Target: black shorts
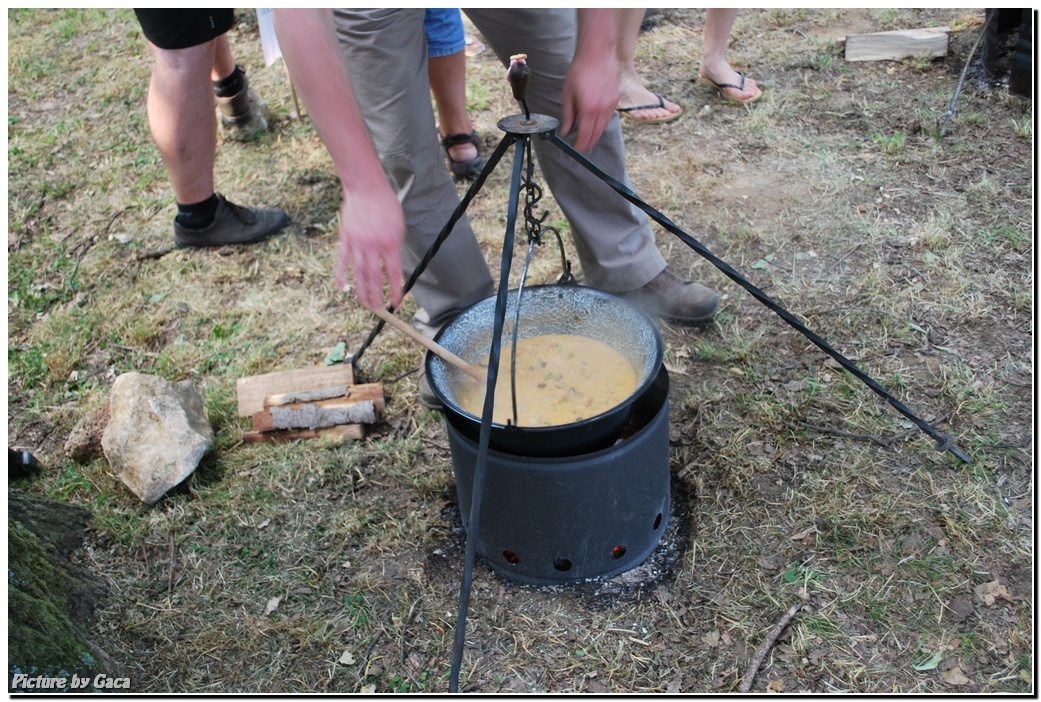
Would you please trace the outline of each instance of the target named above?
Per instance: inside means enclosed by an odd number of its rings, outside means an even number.
[[[234,9],[134,9],[146,38],[157,47],[164,49],[183,49],[206,43],[227,32],[234,25]]]

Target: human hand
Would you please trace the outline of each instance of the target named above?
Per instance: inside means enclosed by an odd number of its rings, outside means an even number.
[[[353,272],[356,294],[361,303],[371,309],[384,307],[384,278],[389,286],[391,306],[397,308],[403,300],[403,274],[400,251],[405,231],[405,217],[399,202],[389,186],[366,194],[344,192],[343,203],[341,207],[340,244],[335,270],[336,285],[343,290],[349,270]]]

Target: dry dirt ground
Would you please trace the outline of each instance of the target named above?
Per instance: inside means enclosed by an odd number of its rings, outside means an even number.
[[[695,82],[705,12],[670,8],[655,16],[638,43],[638,66],[650,87],[685,106],[681,120],[661,126],[623,124],[634,191],[781,303],[972,457],[971,465],[934,449],[932,441],[780,319],[668,233],[659,230],[659,246],[678,272],[712,284],[723,297],[718,319],[704,330],[661,323],[671,377],[670,460],[674,509],[667,534],[648,564],[616,578],[552,588],[522,587],[476,564],[461,684],[471,692],[734,692],[749,675],[748,665],[786,609],[803,606],[770,647],[751,688],[759,692],[1033,692],[1033,479],[1034,383],[1033,102],[979,87],[971,71],[945,137],[939,129],[981,25],[982,10],[742,10],[732,36],[729,59],[765,87],[763,99],[748,108],[728,106]],[[236,201],[286,207],[294,221],[284,235],[242,250],[169,251],[173,196],[148,133],[144,102],[151,62],[130,11],[10,11],[9,15],[9,443],[36,451],[47,471],[21,489],[84,505],[96,515],[85,557],[110,589],[93,625],[95,640],[132,680],[134,692],[446,692],[464,550],[444,421],[418,404],[414,378],[421,351],[389,330],[381,335],[360,362],[365,378],[386,383],[387,415],[361,443],[249,446],[239,440],[249,422],[234,415],[236,378],[320,363],[339,340],[357,349],[374,319],[336,290],[331,278],[338,206],[336,175],[309,123],[292,118],[293,101],[280,66],[263,67],[253,11],[242,10],[231,42],[276,116],[270,133],[248,144],[222,143],[218,152],[217,186]],[[154,507],[140,505],[100,459],[81,467],[62,457],[63,443],[80,416],[103,403],[113,378],[132,370],[191,380],[203,391],[218,445],[193,478]],[[944,59],[846,63],[837,39],[844,34],[940,25],[952,27],[950,51]],[[469,60],[469,101],[487,154],[498,140],[497,119],[516,111],[490,50]],[[500,167],[469,211],[495,270],[498,266],[509,171]],[[537,257],[531,277],[540,282],[557,276],[560,261],[552,251]],[[551,197],[548,221],[568,229]]]

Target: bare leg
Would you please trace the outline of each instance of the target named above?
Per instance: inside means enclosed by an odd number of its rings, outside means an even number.
[[[178,204],[192,204],[205,200],[214,194],[213,172],[216,144],[216,119],[212,86],[209,77],[214,66],[214,41],[193,47],[175,50],[160,49],[149,42],[155,61],[147,99],[147,111],[151,133],[167,167]]]
[[[655,105],[659,102],[657,96],[645,87],[635,69],[635,46],[645,13],[645,8],[625,8],[617,10],[618,37],[616,51],[620,72],[620,95],[618,107],[629,107],[641,105]],[[680,112],[680,106],[668,100],[664,100],[664,107],[658,107],[642,110],[631,111],[627,113],[630,117],[642,120],[664,118]]]
[[[704,50],[698,75],[720,84],[740,85],[741,78],[737,71],[732,68],[725,58],[726,45],[738,12],[737,8],[707,9],[704,33]],[[730,97],[739,100],[746,100],[753,97],[759,91],[754,79],[746,77],[745,89],[726,88],[723,92]]]
[[[210,75],[212,81],[218,81],[228,77],[234,71],[236,64],[230,48],[230,44],[226,34],[223,34],[214,40],[214,60]]]
[[[428,59],[428,74],[430,86],[437,108],[440,136],[447,136],[457,134],[471,134],[473,127],[466,107],[465,84],[466,78],[465,53],[461,51],[452,54]],[[452,160],[463,162],[475,158],[478,154],[477,146],[471,144],[458,144],[447,149]]]

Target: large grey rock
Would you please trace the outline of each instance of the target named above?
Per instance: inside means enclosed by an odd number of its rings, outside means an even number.
[[[118,377],[112,387],[110,398],[110,418],[102,438],[104,453],[114,471],[133,493],[147,504],[154,504],[170,489],[180,483],[193,472],[214,441],[214,433],[207,420],[202,396],[189,380],[173,383],[162,378],[138,373],[128,373]]]

